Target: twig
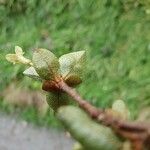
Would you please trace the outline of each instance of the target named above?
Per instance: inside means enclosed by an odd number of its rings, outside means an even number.
[[[92,105],[81,97],[76,90],[68,86],[62,79],[58,78],[52,83],[48,87],[49,83],[45,81],[44,85],[43,83],[43,89],[47,91],[51,91],[52,87],[54,87],[61,91],[63,91],[65,92],[72,97],[74,101],[76,101],[81,108],[87,112],[89,116],[97,121],[102,123],[103,125],[108,126],[114,130],[115,132],[116,133],[125,138],[131,141],[134,150],[143,150],[145,146],[146,147],[149,149],[150,149],[150,124],[145,122],[130,122],[124,121],[105,112],[105,110],[98,108]]]

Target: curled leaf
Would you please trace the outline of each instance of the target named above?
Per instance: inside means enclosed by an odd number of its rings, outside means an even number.
[[[63,55],[59,58],[60,68],[61,74],[62,76],[69,85],[76,85],[82,82],[83,75],[85,67],[85,57],[86,59],[85,51],[77,51],[79,52],[74,52],[67,54]]]
[[[72,106],[63,106],[58,109],[57,114],[56,114],[58,118],[66,128],[77,141],[79,141],[86,150],[119,150],[121,146],[122,143],[119,140],[114,134],[108,127],[105,127],[95,122],[83,111],[80,108]]]
[[[44,49],[39,49],[35,51],[33,55],[33,64],[35,69],[41,78],[48,80],[54,79],[54,76],[55,78],[58,74],[59,67],[59,63],[57,58],[53,53],[48,50]]]
[[[82,82],[82,80],[79,76],[75,74],[70,74],[72,75],[68,75],[68,76],[65,80],[65,81],[68,85],[72,87],[78,85]]]
[[[41,80],[40,76],[38,75],[34,67],[30,67],[24,71],[23,74],[34,79]]]
[[[28,59],[23,56],[24,52],[23,52],[21,47],[17,46],[15,46],[15,54],[7,54],[6,57],[7,61],[12,62],[14,64],[18,63],[23,64],[29,65],[32,66],[32,64],[31,60]]]

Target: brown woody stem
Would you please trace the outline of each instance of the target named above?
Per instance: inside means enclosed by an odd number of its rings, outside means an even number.
[[[110,127],[118,134],[122,137],[123,137],[131,141],[134,147],[134,150],[143,150],[145,145],[144,144],[146,140],[146,143],[150,143],[150,124],[143,122],[145,123],[131,122],[123,121],[118,118],[115,117],[107,114],[104,109],[99,109],[95,107],[81,97],[76,90],[70,87],[62,80],[58,82],[57,83],[57,84],[61,90],[65,92],[69,95],[78,103],[80,107],[86,111],[89,115],[90,117],[105,125]],[[149,148],[150,148],[150,144],[149,144],[145,146]]]
[[[86,100],[82,99],[80,95],[78,94],[76,90],[68,86],[65,82],[62,81],[58,83],[60,88],[69,95],[78,103],[80,107],[86,111],[92,118],[96,118],[99,114],[103,112],[104,111],[100,110],[97,109],[88,102]]]
[[[42,89],[49,92],[54,91],[65,92],[72,97],[75,102],[85,111],[86,111],[89,116],[94,119],[98,122],[102,123],[102,124],[111,128],[112,128],[115,133],[126,139],[130,140],[131,144],[132,142],[133,148],[135,150],[142,150],[146,147],[148,149],[150,149],[150,124],[149,124],[145,122],[132,122],[124,121],[109,114],[104,110],[96,107],[92,105],[81,97],[79,93],[74,89],[73,88],[68,86],[60,76],[53,81],[44,81],[43,84]]]

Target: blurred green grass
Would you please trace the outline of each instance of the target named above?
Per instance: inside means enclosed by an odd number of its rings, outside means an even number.
[[[26,121],[34,124],[40,126],[45,126],[49,128],[50,127],[59,128],[63,127],[58,123],[58,121],[54,116],[51,110],[49,110],[45,116],[40,116],[36,109],[33,107],[32,106],[24,109],[20,108],[15,106],[9,105],[5,103],[1,100],[0,101],[0,110],[4,112],[9,115],[11,114],[12,116],[12,114],[19,118],[26,120]]]
[[[87,64],[85,80],[79,88],[79,90],[84,97],[89,100],[95,105],[99,107],[110,107],[114,100],[119,99],[124,99],[132,113],[132,117],[136,117],[138,112],[144,107],[150,106],[150,33],[149,29],[150,25],[149,2],[141,0],[135,2],[134,0],[128,0],[124,2],[120,0],[73,0],[69,1],[65,0],[45,0],[41,1],[35,0],[24,1],[15,0],[5,1],[5,0],[0,6],[0,77],[1,91],[12,81],[18,79],[23,85],[32,89],[37,88],[41,88],[39,84],[28,82],[24,82],[22,72],[25,68],[19,65],[18,66],[14,66],[7,62],[4,57],[7,53],[13,52],[14,46],[17,45],[21,46],[26,52],[27,56],[31,57],[32,51],[34,48],[41,47],[49,49],[53,51],[58,56],[71,51],[86,50],[87,52]],[[36,119],[37,116],[31,115],[31,121]],[[31,110],[23,116],[30,116]]]

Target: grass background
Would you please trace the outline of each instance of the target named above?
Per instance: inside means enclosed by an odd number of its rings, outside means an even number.
[[[87,54],[87,64],[85,80],[79,88],[80,93],[87,99],[88,99],[95,105],[99,107],[108,107],[117,99],[123,99],[127,104],[134,118],[141,109],[150,105],[150,24],[150,3],[146,0],[128,0],[124,1],[118,0],[44,0],[41,1],[37,0],[2,0],[0,3],[0,86],[0,91],[4,90],[8,84],[15,80],[19,80],[22,86],[30,88],[31,90],[40,89],[40,83],[33,81],[31,84],[31,80],[23,77],[22,72],[25,68],[20,65],[13,66],[5,60],[5,54],[9,53],[14,51],[14,46],[19,45],[26,51],[26,55],[30,58],[34,48],[40,47],[49,49],[59,56],[65,53],[81,50],[86,50]],[[23,111],[20,116],[30,121],[40,124],[53,124],[54,117],[48,113],[44,118],[40,118],[32,108],[30,108]],[[10,112],[14,112],[16,109],[4,105],[1,100],[0,108],[3,110],[12,110]]]

